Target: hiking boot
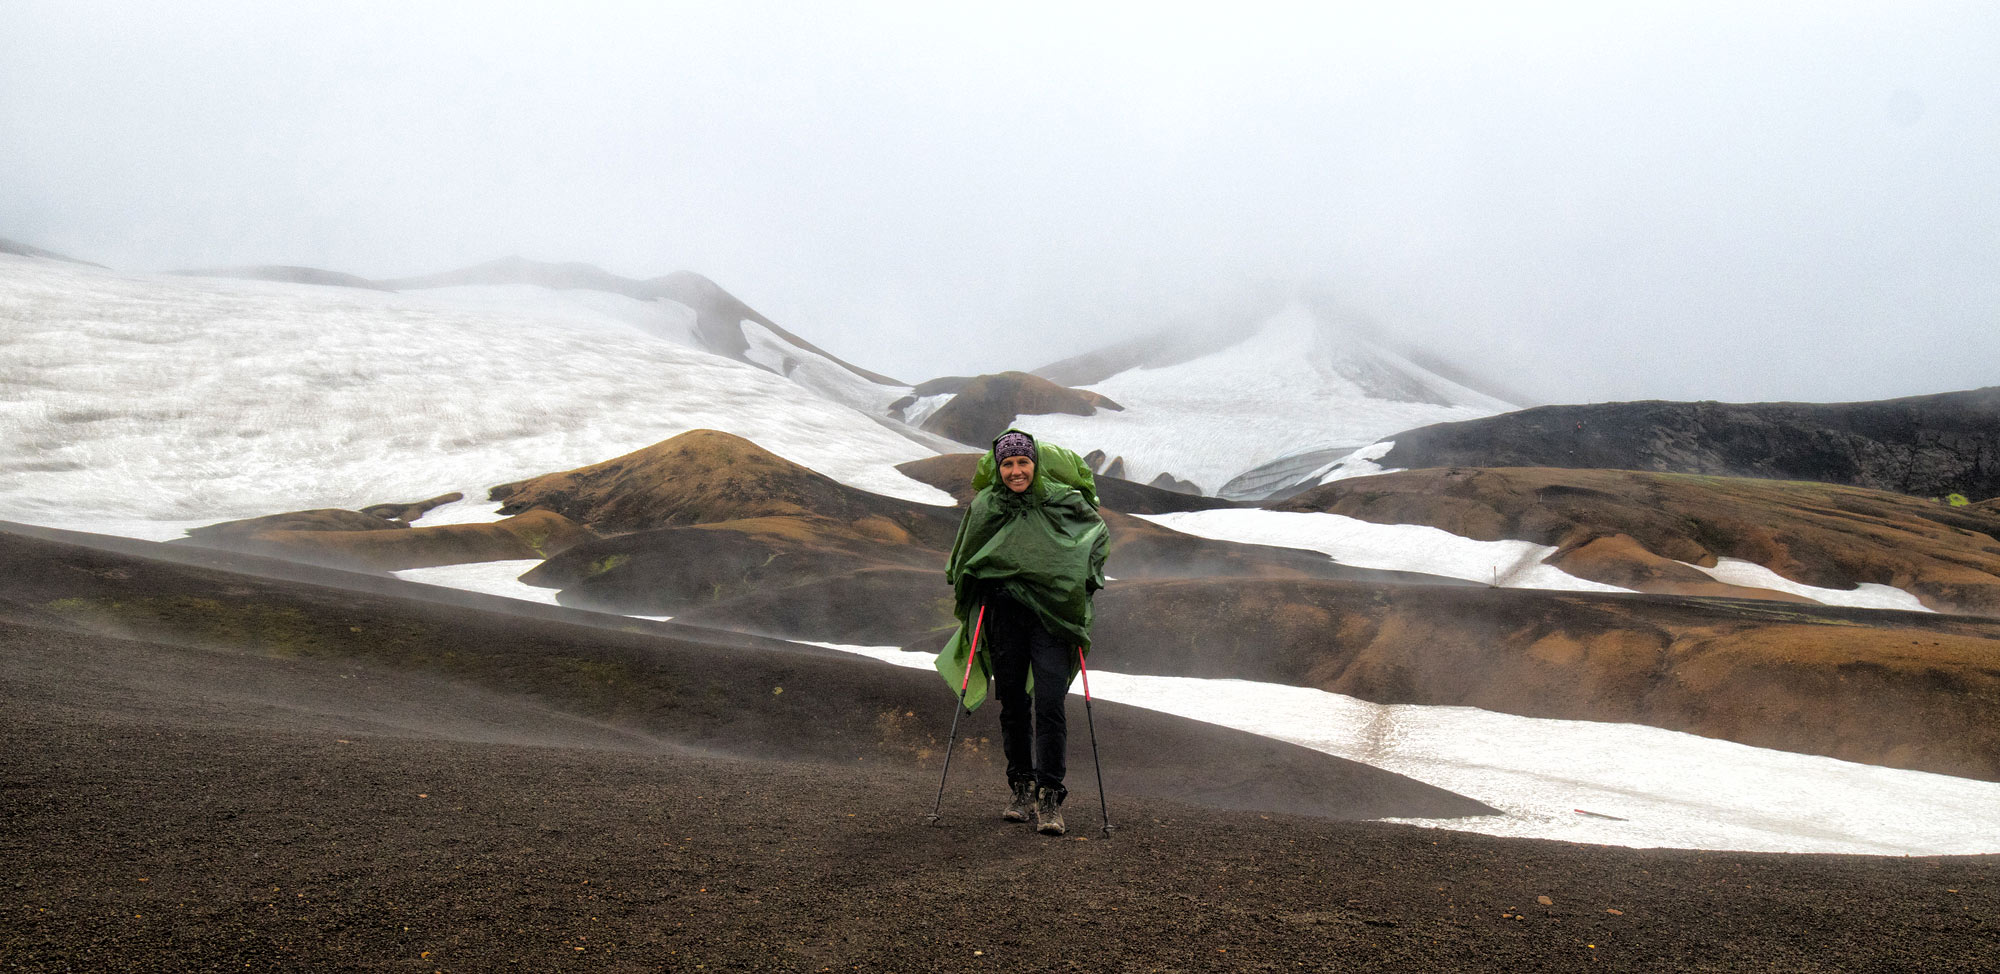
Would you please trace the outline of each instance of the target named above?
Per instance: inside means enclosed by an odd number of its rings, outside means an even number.
[[[1037,831],[1045,835],[1058,836],[1065,834],[1066,829],[1060,809],[1062,797],[1057,790],[1041,786],[1037,792],[1036,801]]]
[[[1012,798],[1001,815],[1006,822],[1027,822],[1035,810],[1035,788],[1032,780],[1011,782]]]

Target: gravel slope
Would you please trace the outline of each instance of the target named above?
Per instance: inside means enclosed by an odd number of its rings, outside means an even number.
[[[1113,794],[1114,837],[1098,837],[1095,797],[1078,787],[1068,810],[1073,836],[1055,841],[997,821],[998,787],[954,774],[941,828],[923,826],[937,778],[914,765],[864,776],[830,764],[739,760],[430,675],[111,639],[32,624],[0,627],[0,857],[10,864],[0,900],[0,969],[38,971],[891,970],[1989,970],[2000,949],[2000,857],[1910,860],[1621,850],[1216,808]]]

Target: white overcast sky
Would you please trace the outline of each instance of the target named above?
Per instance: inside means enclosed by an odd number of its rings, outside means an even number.
[[[1036,366],[1256,285],[1306,284],[1377,326],[1549,399],[1870,399],[2000,384],[2000,3],[1167,4],[329,3],[0,1],[0,236],[132,270],[259,263],[306,264],[378,277],[435,271],[515,253],[647,276],[683,268],[704,272],[785,326],[862,365],[905,378]]]

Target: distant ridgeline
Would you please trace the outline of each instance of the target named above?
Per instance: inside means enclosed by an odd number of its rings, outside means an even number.
[[[1384,468],[1475,467],[1603,468],[1827,482],[1936,498],[1957,494],[1974,501],[2000,496],[2000,385],[1971,391],[1870,402],[1826,404],[1796,403],[1638,402],[1539,407],[1488,418],[1428,426],[1394,435],[1395,448],[1379,461]]]

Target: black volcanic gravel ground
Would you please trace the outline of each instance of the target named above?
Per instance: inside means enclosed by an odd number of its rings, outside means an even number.
[[[999,784],[954,778],[942,828],[923,826],[937,779],[904,771],[871,781],[839,768],[694,755],[663,741],[552,712],[544,705],[420,676],[374,681],[358,701],[245,702],[244,681],[276,666],[304,686],[348,678],[351,667],[111,642],[48,631],[0,644],[0,971],[115,971],[1266,970],[1993,971],[2000,963],[2000,858],[1902,859],[1628,850],[1210,809],[1113,795],[1114,838],[1101,840],[1086,769],[1068,807],[1072,837],[1052,840],[998,821]],[[174,676],[176,690],[145,695],[146,680],[104,679],[105,655]]]

